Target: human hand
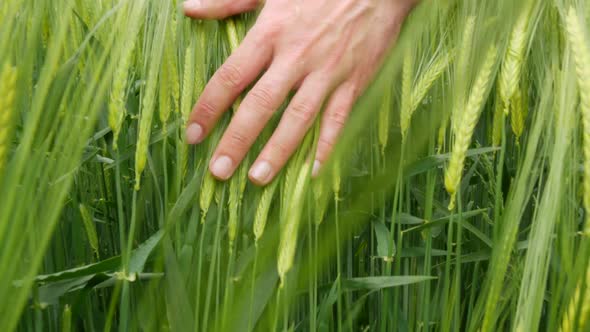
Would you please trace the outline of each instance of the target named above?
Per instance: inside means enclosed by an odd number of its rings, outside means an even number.
[[[256,22],[239,47],[209,81],[190,116],[186,134],[189,144],[199,144],[210,133],[221,116],[250,84],[265,70],[263,75],[245,97],[224,134],[208,166],[213,176],[221,180],[228,180],[242,161],[264,127],[292,90],[298,90],[284,113],[278,126],[249,171],[249,179],[257,185],[266,185],[278,174],[298,147],[324,105],[318,146],[312,174],[316,176],[322,164],[326,162],[346,122],[354,103],[375,75],[388,51],[397,38],[402,23],[417,0],[267,0]],[[254,9],[259,5],[259,0],[190,0],[184,3],[185,14],[194,18],[223,18]]]

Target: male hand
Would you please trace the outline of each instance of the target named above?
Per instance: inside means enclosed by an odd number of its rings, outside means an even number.
[[[266,185],[278,174],[301,143],[323,106],[319,143],[312,172],[316,176],[322,164],[326,162],[347,120],[354,103],[375,75],[388,51],[396,40],[403,21],[417,0],[266,0],[258,19],[239,47],[209,81],[192,112],[186,132],[188,143],[195,144],[201,143],[212,130],[224,112],[228,110],[241,93],[264,71],[262,76],[245,97],[223,136],[213,156],[209,166],[211,173],[220,180],[228,180],[244,158],[262,130],[293,89],[297,91],[284,113],[278,126],[249,171],[249,179],[257,185]],[[259,5],[259,0],[189,0],[183,4],[187,16],[203,19],[218,19],[256,9]]]

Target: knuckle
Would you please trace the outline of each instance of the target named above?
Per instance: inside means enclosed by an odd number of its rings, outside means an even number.
[[[232,64],[225,64],[219,69],[217,73],[220,84],[229,89],[238,89],[242,86],[243,82],[243,76],[239,68]]]
[[[229,141],[232,148],[232,149],[236,149],[240,150],[243,149],[247,149],[250,145],[251,140],[250,136],[244,133],[235,130],[229,133],[228,132],[229,137]]]
[[[206,120],[212,120],[216,118],[219,111],[213,104],[207,101],[202,101],[197,104],[196,111],[196,115],[200,118]]]
[[[316,108],[314,104],[307,101],[300,101],[295,103],[289,108],[288,112],[294,117],[306,123],[313,121],[316,115]]]
[[[270,153],[272,157],[277,158],[281,160],[287,160],[290,154],[290,149],[284,143],[278,142],[270,142],[269,145],[269,149],[271,153]]]
[[[257,87],[252,90],[248,96],[250,101],[254,107],[254,111],[271,112],[274,108],[273,95],[270,88],[266,87]]]
[[[256,35],[257,37],[257,42],[261,43],[261,44],[269,41],[274,41],[279,36],[281,29],[281,23],[273,20],[270,20],[260,26]]]
[[[335,143],[335,140],[331,137],[321,136],[318,141],[318,151],[320,151],[327,152],[331,150]]]
[[[257,23],[254,25],[253,30],[256,31],[256,35],[260,38],[266,38],[266,41],[271,40],[275,40],[281,33],[282,29],[285,25],[285,18],[281,15],[277,15],[275,11],[267,12],[263,10]]]
[[[327,117],[330,122],[340,127],[344,126],[347,120],[348,116],[348,112],[347,108],[341,107],[339,107],[334,110],[326,114]]]

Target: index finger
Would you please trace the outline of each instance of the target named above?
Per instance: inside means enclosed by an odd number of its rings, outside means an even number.
[[[269,64],[272,54],[272,49],[269,43],[262,38],[260,33],[253,28],[238,48],[217,71],[206,86],[191,114],[187,126],[186,136],[188,144],[199,144],[210,133],[219,119],[231,106],[240,94],[259,74]]]

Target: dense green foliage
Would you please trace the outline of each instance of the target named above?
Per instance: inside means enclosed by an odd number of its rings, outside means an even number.
[[[247,163],[226,183],[215,181],[206,170],[208,159],[231,116],[230,110],[210,138],[195,148],[184,144],[184,128],[189,114],[205,83],[246,33],[256,14],[249,14],[219,22],[189,20],[180,13],[176,1],[132,0],[0,1],[0,325],[4,330],[45,331],[175,330],[408,331],[581,331],[590,329],[590,217],[590,75],[590,7],[582,0],[481,1],[425,0],[408,18],[399,41],[376,81],[358,103],[338,150],[318,179],[310,179],[307,157],[316,149],[317,124],[278,179],[266,188],[255,187],[246,180]],[[281,117],[279,111],[247,159],[251,162]]]

